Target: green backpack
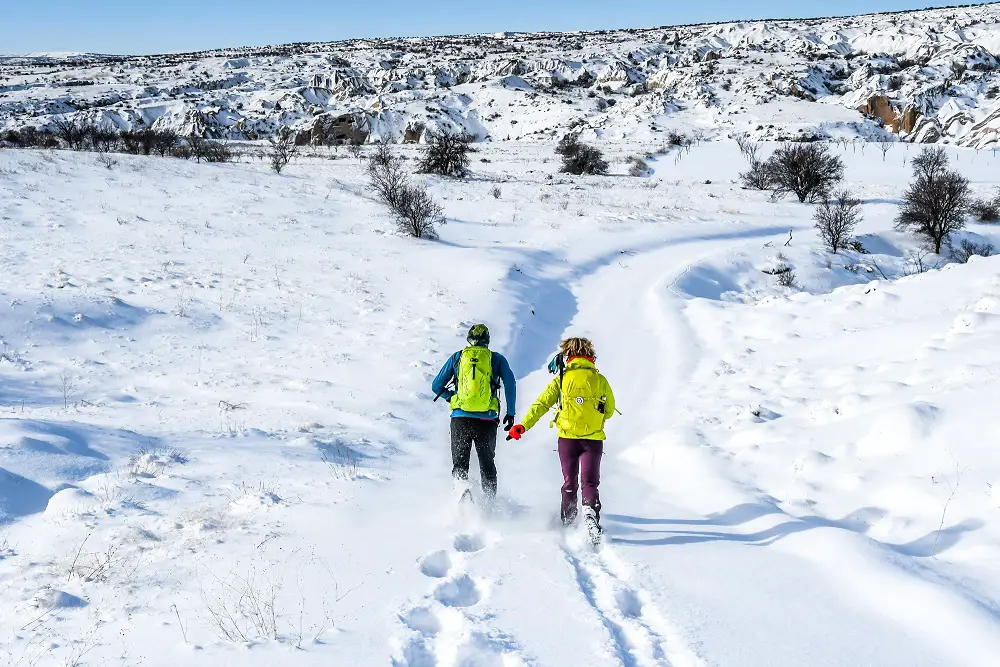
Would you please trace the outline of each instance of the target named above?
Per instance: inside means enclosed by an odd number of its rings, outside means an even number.
[[[450,401],[451,409],[474,413],[499,412],[499,400],[494,394],[492,383],[492,353],[487,347],[471,346],[462,351],[457,371],[457,391]]]

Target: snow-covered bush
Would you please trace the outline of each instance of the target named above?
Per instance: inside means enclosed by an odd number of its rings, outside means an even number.
[[[827,198],[818,205],[814,214],[815,226],[828,250],[835,254],[841,249],[846,248],[850,237],[862,218],[860,213],[861,201],[853,197],[847,189],[839,192],[832,198]]]
[[[452,133],[444,131],[427,131],[426,136],[426,145],[419,164],[419,172],[461,178],[468,175],[470,160],[468,154],[471,149],[472,137],[465,134]]]
[[[793,193],[800,202],[813,201],[822,201],[844,178],[844,165],[840,158],[831,154],[827,146],[821,143],[789,143],[777,149],[764,165],[770,180],[770,187],[776,199]]]
[[[957,172],[947,170],[948,158],[943,148],[924,148],[912,161],[914,177],[902,198],[902,203],[896,219],[896,228],[901,231],[910,230],[927,241],[932,246],[935,253],[940,254],[942,246],[950,234],[965,227],[965,218],[972,204],[972,197],[968,179]]]

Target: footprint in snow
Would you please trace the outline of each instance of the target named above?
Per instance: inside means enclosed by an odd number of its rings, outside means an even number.
[[[444,551],[438,551],[425,556],[420,562],[420,571],[426,576],[434,578],[443,578],[447,576],[452,566],[451,559],[448,553]]]
[[[478,604],[482,598],[482,594],[476,582],[467,574],[463,574],[454,579],[442,583],[435,589],[434,598],[444,605],[451,607],[468,607]]]
[[[414,631],[426,636],[432,636],[441,631],[441,622],[438,616],[432,609],[425,607],[418,607],[413,609],[407,614],[403,620],[407,627]]]
[[[616,602],[622,614],[627,618],[638,618],[642,616],[642,611],[643,605],[636,592],[630,589],[624,588],[617,591],[615,595]]]
[[[479,535],[463,534],[455,536],[454,545],[454,549],[459,552],[464,553],[472,553],[480,551],[485,548],[485,541],[483,537]]]

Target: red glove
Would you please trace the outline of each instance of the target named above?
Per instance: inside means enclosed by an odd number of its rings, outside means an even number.
[[[506,438],[508,441],[512,439],[516,440],[520,440],[522,436],[526,431],[523,425],[518,424],[514,426],[510,429]]]

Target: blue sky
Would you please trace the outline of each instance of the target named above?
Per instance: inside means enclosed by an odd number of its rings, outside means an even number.
[[[353,37],[431,35],[504,31],[565,30],[636,27],[755,18],[823,16],[908,9],[956,4],[923,0],[841,0],[837,2],[794,2],[787,0],[724,0],[709,2],[662,0],[615,1],[609,0],[373,0],[330,1],[316,0],[243,0],[234,3],[221,0],[0,0],[4,6],[0,26],[0,53],[43,51],[85,51],[111,53],[152,53],[194,50],[231,46],[336,40]]]

